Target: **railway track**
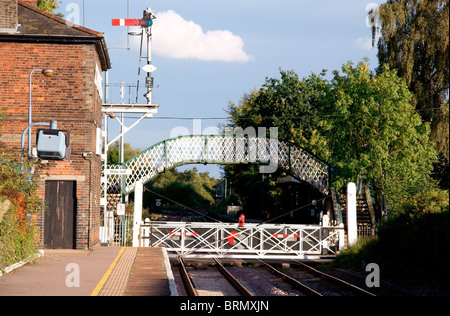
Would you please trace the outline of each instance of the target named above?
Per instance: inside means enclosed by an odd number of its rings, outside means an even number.
[[[310,295],[315,296],[332,296],[336,295],[351,296],[377,296],[366,290],[348,282],[320,271],[302,262],[295,261],[295,264],[301,266],[301,273],[298,269],[293,273],[284,273],[273,267],[265,263],[268,268],[274,273],[278,274],[284,277],[291,278],[297,281],[305,287],[305,292],[310,291]]]
[[[188,267],[182,258],[179,258],[180,268],[180,272],[186,291],[189,296],[253,296],[253,294],[244,286],[230,273],[226,269],[219,260],[215,259],[214,260],[217,266],[200,269],[196,267]]]
[[[214,258],[214,265],[188,266],[182,258],[179,258],[180,274],[186,291],[186,295],[193,296],[322,296],[341,295],[350,296],[355,295],[374,296],[374,294],[347,282],[319,271],[300,262],[296,262],[304,269],[300,274],[296,269],[295,273],[282,272],[278,269],[264,261],[259,260],[259,268],[247,267],[225,267],[220,260]]]

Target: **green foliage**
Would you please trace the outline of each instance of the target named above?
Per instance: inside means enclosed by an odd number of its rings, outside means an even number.
[[[333,264],[333,265],[344,268],[358,268],[364,260],[365,263],[372,262],[379,262],[379,255],[380,251],[379,246],[379,239],[375,237],[373,238],[364,238],[358,239],[357,243],[349,247],[337,255]]]
[[[347,268],[351,267],[359,268],[362,262],[375,262],[381,266],[383,274],[387,273],[392,276],[421,280],[431,279],[448,286],[448,275],[447,270],[450,263],[448,254],[450,238],[448,230],[450,224],[448,192],[434,189],[416,195],[402,205],[398,211],[389,215],[383,222],[379,229],[377,238],[360,241],[355,245],[344,251],[336,257],[334,265]]]
[[[212,187],[218,182],[215,178],[210,177],[208,172],[203,173],[199,173],[196,167],[191,170],[187,170],[183,172],[179,172],[174,169],[169,170],[162,174],[158,175],[149,187],[149,189],[170,199],[189,207],[201,207],[215,205],[214,195],[215,191]],[[108,163],[119,163],[119,142],[115,142],[108,150]],[[124,162],[141,153],[141,149],[133,149],[129,143],[124,143]],[[160,199],[161,197],[146,191],[144,194],[144,208],[153,208],[155,199]],[[175,206],[174,203],[169,202],[170,205]],[[169,201],[162,200],[164,204]]]
[[[415,113],[414,108],[411,104],[412,95],[403,81],[397,76],[395,72],[385,67],[383,72],[372,78],[367,66],[361,62],[355,68],[351,62],[343,66],[341,74],[334,72],[334,77],[330,83],[333,91],[329,104],[330,122],[332,127],[328,136],[331,154],[330,162],[334,165],[336,173],[336,180],[335,184],[338,188],[343,186],[350,181],[355,182],[358,173],[366,183],[373,183],[377,194],[386,193],[391,207],[395,208],[394,205],[402,193],[402,199],[415,193],[415,189],[429,181],[429,176],[432,170],[432,164],[436,157],[433,144],[429,142],[429,124],[423,123],[419,114]]]
[[[56,0],[38,0],[37,3],[38,8],[39,8],[48,12],[52,14],[55,14],[54,11],[55,10],[59,8],[59,5],[60,1]],[[59,13],[58,15],[60,15]]]
[[[151,185],[149,189],[169,199],[191,208],[198,207],[208,207],[213,206],[215,202],[214,197],[215,190],[212,188],[218,181],[214,178],[210,177],[208,172],[203,173],[199,173],[197,169],[193,168],[194,169],[181,172],[174,169],[169,170],[158,176]],[[162,199],[162,203],[166,205],[167,201],[171,206],[179,208],[181,207],[172,202],[150,192],[144,192],[144,206],[151,207],[155,205],[155,199]]]
[[[266,82],[259,90],[255,90],[243,97],[238,106],[230,102],[228,112],[232,119],[231,128],[240,127],[244,129],[248,127],[264,127],[268,129],[274,126],[278,127],[279,138],[293,143],[326,160],[329,154],[326,142],[321,132],[327,128],[326,121],[321,118],[320,113],[330,88],[325,79],[325,70],[319,75],[313,74],[307,78],[300,79],[295,72],[280,70],[281,79],[266,78]]]
[[[115,164],[120,163],[120,143],[117,141],[108,148],[108,155],[107,153],[108,164]],[[124,143],[124,162],[134,157],[140,153],[141,153],[141,149],[133,149],[129,143]]]
[[[429,140],[430,128],[428,123],[423,123],[419,114],[415,112],[412,95],[404,81],[397,76],[396,72],[385,66],[382,72],[373,76],[365,62],[360,62],[357,66],[349,62],[342,66],[342,72],[334,71],[331,80],[325,80],[325,71],[319,76],[314,74],[300,80],[294,72],[281,71],[281,79],[268,79],[261,89],[256,90],[245,96],[238,106],[230,104],[229,111],[232,121],[231,127],[263,126],[268,127],[275,126],[279,127],[279,139],[292,141],[332,164],[335,170],[334,187],[338,190],[351,181],[355,182],[359,174],[364,182],[373,184],[378,197],[385,193],[390,209],[398,209],[403,202],[428,186],[433,186],[434,182],[430,178],[433,163],[436,158],[435,149]],[[237,193],[244,201],[254,189],[261,176],[257,174],[257,169],[249,169],[245,172],[241,166],[226,166],[225,171]],[[276,173],[268,177],[274,180],[282,174]],[[269,187],[265,192],[277,196]],[[277,202],[269,205],[275,207]]]
[[[259,173],[259,166],[235,165],[228,165],[224,167],[227,176],[228,182],[231,189],[224,203],[227,205],[232,205],[243,206],[246,216],[257,218],[262,216],[264,210],[269,211],[273,217],[281,205],[281,189],[277,185],[277,178],[281,176],[282,171],[280,170],[272,174],[264,174],[264,176]]]
[[[374,26],[372,32],[374,41],[379,34],[378,48],[379,72],[383,71],[383,64],[389,64],[391,68],[397,70],[399,77],[405,80],[409,88],[414,94],[414,105],[421,115],[423,121],[431,123],[430,139],[435,145],[437,151],[446,158],[435,163],[434,178],[439,181],[442,189],[448,189],[448,179],[449,167],[448,163],[449,155],[449,46],[449,0],[389,0],[379,8],[379,23]]]
[[[403,211],[401,214],[411,214],[415,217],[419,217],[426,214],[437,214],[442,213],[448,211],[449,207],[449,200],[448,191],[441,190],[436,188],[425,188],[422,191],[418,192],[410,199],[404,201],[401,207]]]
[[[398,70],[398,75],[405,80],[408,86],[415,95],[417,100],[417,109],[431,109],[422,112],[423,120],[430,121],[435,114],[439,114],[437,109],[443,105],[448,97],[449,81],[448,75],[449,71],[449,5],[448,0],[390,0],[379,7],[380,17],[380,26],[374,26],[373,33],[374,38],[378,31],[381,36],[378,45],[379,72],[383,71],[382,66],[387,63],[394,69]]]
[[[449,157],[449,61],[449,0],[389,0],[379,7],[379,23],[375,23],[372,31],[373,43],[379,35],[378,48],[379,72],[383,71],[383,66],[388,63],[391,68],[397,70],[399,75],[406,83],[414,95],[413,101],[424,122],[430,122],[430,139],[435,145],[436,150],[443,156],[439,161],[435,162],[433,177],[439,182],[441,189],[448,189]]]
[[[8,210],[3,210],[3,215],[0,219],[0,269],[9,265],[27,258],[31,255],[36,253],[39,243],[39,238],[37,229],[35,225],[35,214],[42,210],[42,204],[36,192],[37,186],[27,178],[29,174],[20,170],[20,165],[11,158],[12,156],[2,152],[0,156],[0,202],[10,201],[2,205],[9,204]],[[24,164],[24,171],[32,166],[26,161]]]
[[[388,258],[393,265],[394,270],[400,272],[403,270],[409,271],[412,275],[416,275],[423,278],[433,277],[438,279],[447,274],[447,269],[450,262],[447,255],[450,240],[448,229],[450,224],[449,220],[448,201],[447,202],[447,210],[442,212],[414,212],[406,210],[391,218],[382,225],[379,234],[380,244],[380,248],[383,249],[382,257],[386,262]]]
[[[325,70],[319,75],[313,74],[306,78],[301,79],[294,71],[286,71],[280,70],[280,79],[274,78],[268,78],[259,90],[254,90],[249,94],[245,94],[238,105],[230,103],[228,111],[232,121],[228,127],[232,129],[239,127],[243,129],[254,127],[256,132],[258,127],[266,127],[267,132],[272,127],[278,127],[278,133],[279,139],[292,142],[316,155],[326,161],[330,153],[324,133],[330,126],[323,118],[321,110],[328,94],[330,87],[325,79]],[[230,197],[239,196],[238,204],[244,206],[246,214],[257,217],[262,215],[262,211],[266,209],[273,217],[281,207],[281,191],[277,184],[277,178],[286,175],[280,170],[274,173],[265,175],[264,182],[257,166],[247,166],[231,165],[224,168],[232,190]]]
[[[2,124],[2,120],[4,116],[4,115],[1,111],[0,114],[0,129]],[[5,108],[0,108],[0,111],[5,110]],[[0,136],[2,136],[1,129],[0,130]]]
[[[449,158],[445,156],[441,151],[438,155],[438,161],[435,165],[433,171],[432,177],[438,182],[439,187],[443,190],[449,190],[450,186],[449,187],[450,173],[450,162]]]

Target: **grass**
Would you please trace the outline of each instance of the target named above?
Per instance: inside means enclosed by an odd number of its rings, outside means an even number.
[[[375,237],[370,238],[363,238],[359,239],[357,243],[349,247],[336,256],[335,260],[333,265],[342,268],[359,268],[364,261],[366,263],[374,261],[378,261],[380,253],[379,250],[379,240]]]

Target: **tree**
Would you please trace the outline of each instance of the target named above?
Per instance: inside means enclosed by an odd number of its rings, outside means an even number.
[[[37,3],[37,7],[48,12],[52,14],[54,14],[54,10],[58,9],[60,1],[56,0],[38,0]]]
[[[266,82],[259,90],[255,90],[243,97],[240,103],[236,105],[230,102],[228,112],[233,122],[227,127],[233,128],[240,127],[244,129],[248,127],[266,127],[267,131],[272,127],[278,127],[278,134],[280,139],[293,142],[297,145],[326,160],[329,154],[327,150],[326,142],[320,132],[326,128],[326,122],[320,118],[320,110],[327,94],[328,87],[324,77],[327,72],[323,71],[320,75],[312,74],[307,78],[300,79],[294,71],[280,71],[281,78],[266,78]]]
[[[120,163],[120,147],[119,149],[120,144],[119,142],[115,142],[108,150],[108,162],[109,164]],[[132,158],[142,152],[140,149],[133,149],[129,143],[124,143],[124,162]]]
[[[350,181],[356,181],[356,176],[360,175],[366,183],[373,183],[378,196],[385,192],[392,209],[404,200],[418,192],[430,183],[430,176],[436,155],[433,145],[429,140],[429,123],[424,123],[412,104],[412,94],[403,80],[397,76],[395,71],[384,66],[383,71],[374,77],[371,76],[368,66],[362,62],[355,67],[352,63],[348,63],[342,67],[342,74],[336,71],[330,83],[332,87],[329,102],[329,120],[332,127],[327,136],[331,152],[330,161],[335,166],[336,176],[335,186],[341,187]]]
[[[405,80],[409,88],[414,94],[414,100],[416,104],[416,109],[420,111],[423,121],[431,123],[431,140],[436,143],[436,147],[439,152],[443,152],[448,160],[449,154],[449,69],[449,7],[448,0],[389,0],[379,7],[379,24],[374,23],[373,30],[373,41],[379,34],[378,49],[379,64],[378,73],[383,71],[384,64],[389,64],[390,68],[398,70],[398,75]]]
[[[159,194],[157,195],[151,192],[147,191],[144,194],[144,205],[148,207],[154,205],[155,199],[162,199],[164,203],[168,202],[175,207],[179,207],[181,205],[174,205],[171,200],[191,208],[196,207],[208,207],[214,205],[214,190],[212,186],[219,182],[215,179],[210,177],[208,172],[200,173],[194,168],[191,170],[185,170],[184,172],[180,172],[175,169],[171,169],[157,176],[153,182],[147,186],[150,190]],[[167,200],[163,198],[164,196]]]
[[[257,131],[259,127],[266,127],[266,132],[272,127],[278,127],[278,133],[279,139],[292,142],[325,160],[329,157],[329,152],[326,140],[323,136],[323,131],[327,129],[327,124],[320,115],[329,87],[324,79],[325,71],[319,75],[313,74],[309,77],[300,79],[294,71],[288,71],[280,70],[280,78],[267,78],[261,88],[244,95],[239,104],[229,103],[228,112],[231,118],[231,123],[228,128],[240,128],[244,130],[249,127],[253,127]],[[280,168],[274,173],[263,176],[258,172],[259,168],[252,166],[229,165],[223,168],[235,194],[240,197],[240,202],[244,207],[246,213],[252,216],[260,216],[263,211],[267,210],[272,217],[280,207],[281,190],[277,185],[277,179],[285,174]]]
[[[281,204],[281,191],[277,184],[277,180],[281,175],[283,171],[279,170],[272,174],[259,174],[259,166],[249,165],[227,165],[224,168],[228,184],[228,190],[231,190],[226,201],[227,205],[236,205],[243,206],[245,214],[250,217],[255,218],[261,217],[265,210],[273,217],[279,209]]]
[[[378,198],[385,194],[391,207],[396,209],[398,204],[433,183],[430,179],[432,163],[435,159],[435,151],[429,139],[430,130],[429,123],[424,123],[412,104],[413,96],[405,82],[386,66],[374,77],[365,62],[360,62],[356,67],[350,62],[342,66],[342,73],[334,71],[332,80],[325,80],[325,72],[319,76],[313,74],[301,80],[292,72],[282,72],[282,80],[267,79],[264,87],[245,96],[239,107],[231,105],[229,112],[233,121],[232,127],[242,124],[253,126],[278,126],[280,138],[290,140],[312,152],[333,165],[335,171],[334,188],[341,189],[350,181],[356,182],[359,174],[366,183],[373,183]],[[225,169],[227,176],[231,176],[233,181],[242,181],[233,185],[244,195],[251,190],[242,182],[257,183],[259,175],[255,173],[251,182],[249,176],[239,177],[243,170],[230,166]],[[272,180],[281,175],[277,173],[268,177]]]

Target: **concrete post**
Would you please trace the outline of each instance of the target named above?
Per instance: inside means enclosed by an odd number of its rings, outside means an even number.
[[[347,186],[347,231],[348,245],[349,247],[357,243],[357,213],[356,200],[357,202],[356,195],[356,187],[355,183],[350,182]]]
[[[142,220],[142,214],[143,192],[143,185],[142,181],[137,181],[135,185],[134,200],[134,204],[133,227],[133,247],[140,247],[139,243],[140,227]]]
[[[339,252],[342,252],[344,250],[345,246],[345,240],[344,224],[342,223],[340,223],[338,227],[343,228],[339,230]]]

